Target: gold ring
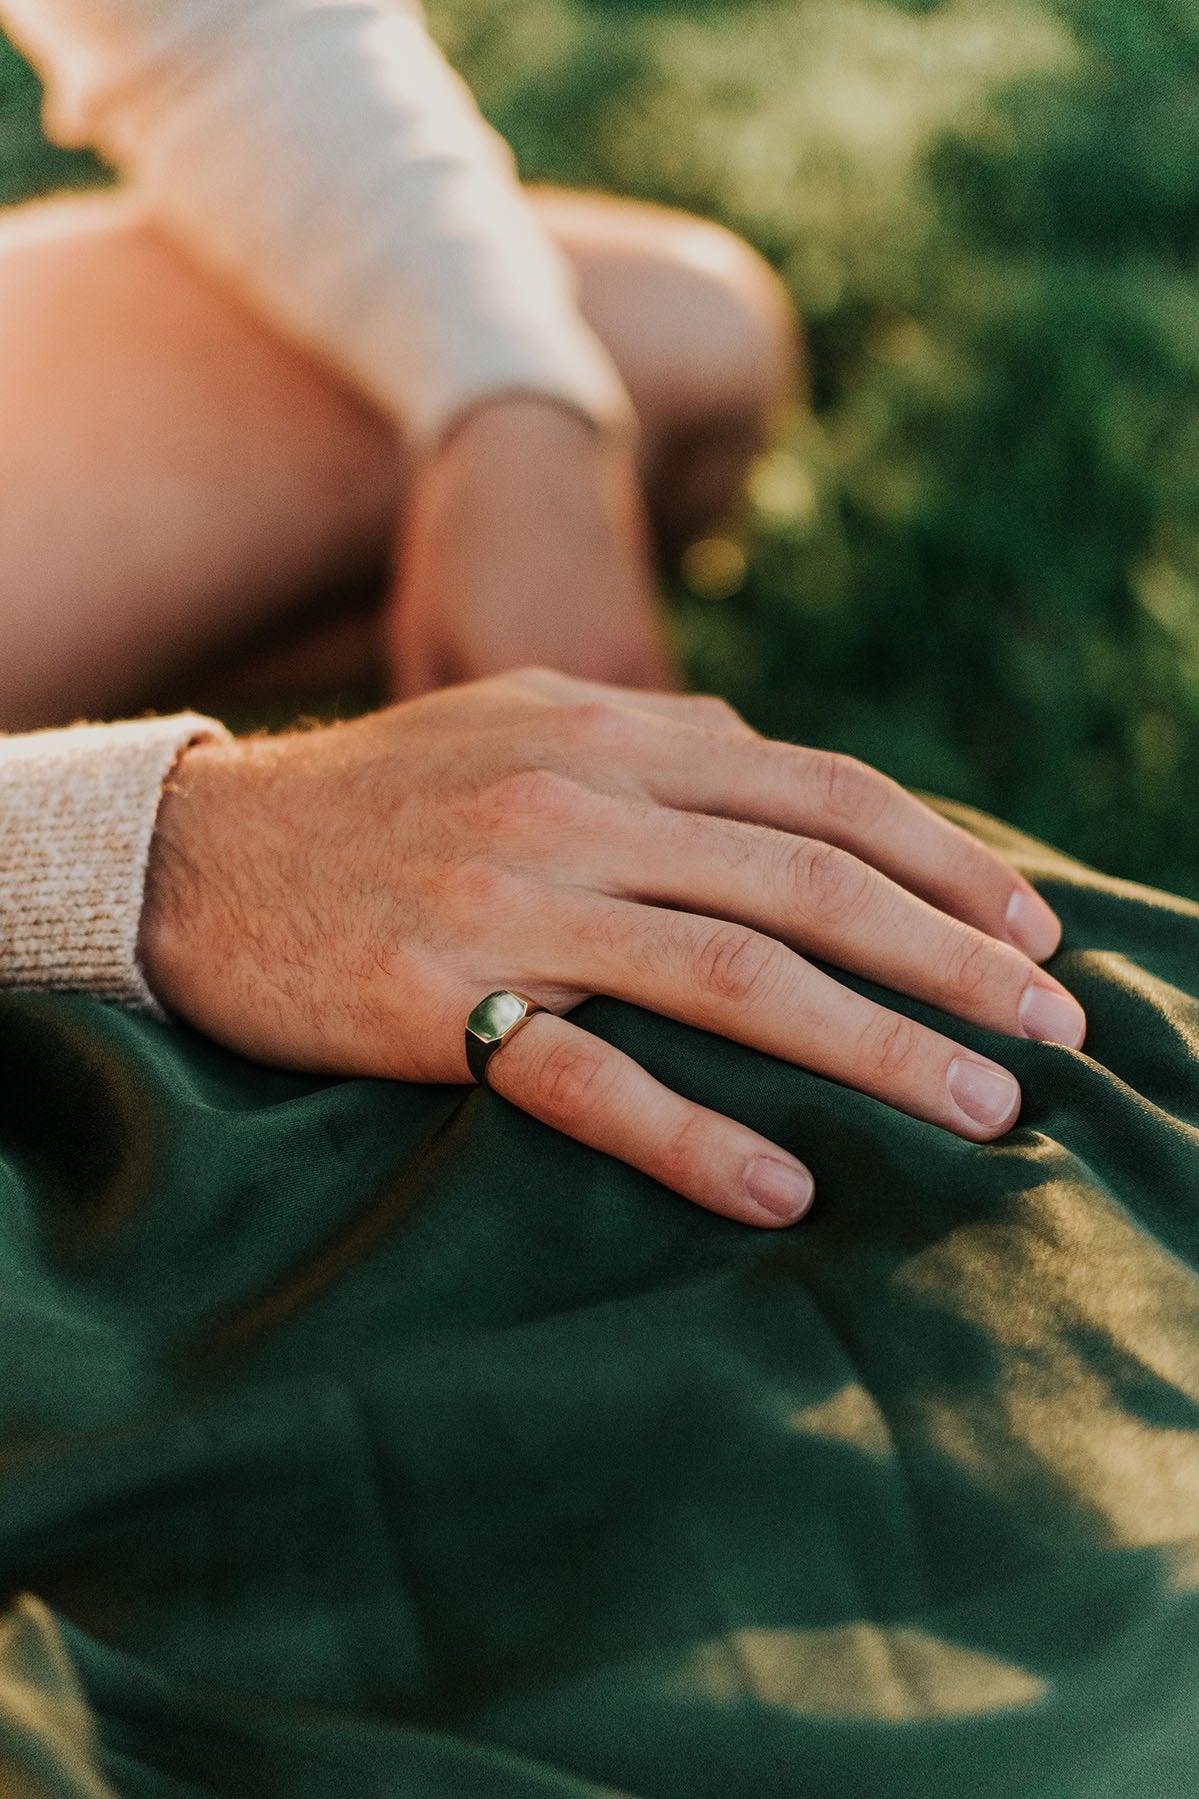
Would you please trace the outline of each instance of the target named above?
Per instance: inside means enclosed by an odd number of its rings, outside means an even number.
[[[471,1073],[479,1084],[486,1085],[486,1070],[491,1057],[536,1014],[547,1009],[531,998],[510,990],[499,990],[490,994],[475,1006],[466,1021],[465,1034],[466,1059]]]

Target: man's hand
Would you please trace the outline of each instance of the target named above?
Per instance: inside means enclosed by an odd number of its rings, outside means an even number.
[[[529,664],[545,664],[575,675],[637,687],[668,688],[676,684],[653,587],[646,521],[632,449],[603,438],[588,422],[560,405],[526,396],[492,400],[468,416],[416,475],[406,500],[396,582],[385,627],[392,690],[403,697]]]
[[[565,1133],[631,1163],[704,1207],[753,1224],[788,1223],[806,1207],[813,1183],[801,1164],[757,1134],[669,1091],[625,1055],[559,1016],[592,993],[612,995],[790,1060],[975,1141],[996,1137],[1013,1123],[1021,1100],[1015,1079],[993,1062],[847,988],[806,957],[849,969],[996,1031],[1079,1045],[1086,1025],[1078,1002],[1034,963],[1056,948],[1061,928],[1045,902],[999,858],[870,768],[843,757],[762,740],[719,701],[614,691],[539,670],[431,694],[344,726],[189,749],[160,810],[140,950],[149,984],[167,1006],[241,1053],[285,1066],[431,1082],[465,1081],[464,1020],[489,991],[510,986],[548,1005],[492,1057],[489,1082],[517,1105]]]

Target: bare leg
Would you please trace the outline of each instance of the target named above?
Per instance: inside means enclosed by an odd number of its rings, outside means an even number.
[[[537,188],[530,190],[544,222],[576,266],[581,310],[614,357],[636,406],[643,434],[645,482],[659,542],[667,552],[680,548],[735,501],[752,458],[764,447],[774,413],[796,393],[803,377],[798,328],[789,300],[773,272],[742,240],[720,227],[674,210],[607,196]]]
[[[278,338],[141,223],[124,201],[105,196],[83,201],[57,201],[9,215],[0,231],[0,389],[5,395],[6,428],[0,448],[0,725],[21,728],[86,712],[108,714],[152,695],[157,679],[197,664],[213,648],[381,556],[383,522],[397,502],[396,450],[393,433],[369,408]]]
[[[328,639],[313,635],[315,611],[332,591],[353,595],[382,572],[402,505],[405,451],[389,424],[317,364],[282,341],[141,219],[124,197],[108,195],[43,203],[0,218],[0,384],[7,418],[0,453],[0,728],[16,729],[167,700],[280,620],[295,619],[308,667],[291,650],[259,664],[259,678],[279,687],[326,670],[326,686],[360,671],[372,652],[374,623],[364,603],[340,605]],[[684,537],[731,500],[773,408],[793,379],[791,318],[773,277],[738,239],[681,215],[596,197],[537,190],[534,200],[579,271],[581,306],[621,367],[643,424],[647,489],[665,542]]]

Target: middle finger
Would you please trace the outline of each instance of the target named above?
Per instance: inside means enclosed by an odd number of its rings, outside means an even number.
[[[1071,993],[1018,949],[946,914],[848,851],[821,841],[739,821],[626,804],[613,804],[604,841],[608,878],[620,895],[743,923],[806,952],[988,1028],[1077,1048],[1085,1037],[1085,1014]]]
[[[624,901],[586,900],[572,922],[572,977],[589,988],[737,1041],[868,1093],[908,1113],[976,1141],[990,1140],[1011,1126],[1019,1109],[1020,1088],[1009,1072],[940,1034],[851,990],[772,938],[728,921]]]

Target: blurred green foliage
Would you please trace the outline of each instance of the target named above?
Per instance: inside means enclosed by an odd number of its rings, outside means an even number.
[[[63,187],[93,186],[106,177],[93,159],[85,154],[64,152],[47,145],[39,127],[40,90],[32,72],[0,35],[0,206]]]
[[[434,0],[433,26],[531,177],[598,186],[682,205],[724,221],[759,245],[787,280],[807,327],[816,404],[761,469],[747,521],[748,577],[732,598],[675,595],[680,634],[695,682],[725,692],[765,730],[854,751],[914,785],[951,794],[1002,814],[1115,872],[1199,894],[1199,11],[1194,0],[501,0]],[[12,55],[0,50],[0,199],[95,175],[84,159],[53,155],[36,136],[34,84]]]

